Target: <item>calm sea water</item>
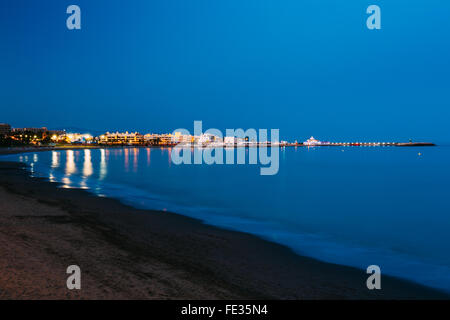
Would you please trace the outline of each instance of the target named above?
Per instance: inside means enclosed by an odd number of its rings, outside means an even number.
[[[207,223],[251,233],[288,246],[300,254],[339,264],[355,266],[364,269],[373,264],[380,266],[382,272],[450,291],[450,147],[441,146],[424,148],[376,147],[350,147],[288,148],[280,150],[280,171],[275,176],[260,176],[258,165],[174,165],[170,159],[171,149],[129,148],[42,152],[1,157],[0,160],[15,160],[31,164],[31,174],[62,183],[64,188],[85,188],[101,196],[114,197],[136,207],[172,211],[201,219]]]

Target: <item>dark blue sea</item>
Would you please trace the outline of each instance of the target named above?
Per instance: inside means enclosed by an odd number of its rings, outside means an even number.
[[[431,147],[289,147],[280,149],[280,162],[278,175],[260,176],[260,165],[243,164],[239,165],[175,165],[171,160],[171,148],[128,148],[54,151],[3,156],[0,160],[19,161],[29,164],[31,174],[61,183],[63,188],[84,188],[100,196],[114,197],[134,207],[171,211],[200,219],[209,224],[254,234],[289,247],[299,254],[338,264],[354,266],[364,270],[370,265],[379,265],[383,274],[389,274],[430,286],[450,291],[450,146]]]

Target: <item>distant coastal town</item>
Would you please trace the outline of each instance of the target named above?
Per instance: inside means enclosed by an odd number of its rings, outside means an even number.
[[[295,142],[281,141],[277,142],[265,141],[257,141],[253,140],[248,137],[239,137],[231,136],[221,137],[206,133],[199,135],[187,135],[180,132],[155,134],[153,133],[142,134],[138,132],[107,132],[97,136],[89,133],[71,132],[64,130],[51,130],[44,127],[15,128],[6,123],[0,123],[0,146],[5,147],[36,146],[44,146],[48,147],[66,145],[84,145],[113,146],[154,146],[167,147],[179,145],[190,145],[212,147],[231,147],[286,146],[433,146],[433,143],[425,142],[414,142],[411,140],[408,142],[337,142],[321,141],[311,137],[307,140],[303,142],[293,141]]]

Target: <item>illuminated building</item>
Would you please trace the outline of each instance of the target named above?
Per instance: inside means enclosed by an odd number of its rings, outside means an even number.
[[[144,137],[145,144],[150,145],[172,145],[177,143],[177,140],[176,135],[168,134],[145,134]]]
[[[24,134],[26,133],[31,134],[40,134],[40,135],[44,134],[48,131],[46,127],[42,127],[40,128],[16,128],[12,129],[12,133],[17,134]]]
[[[11,132],[11,126],[8,124],[4,123],[0,123],[0,137],[1,135],[5,136],[9,135]]]
[[[309,146],[326,145],[330,145],[331,143],[327,141],[327,142],[320,141],[311,136],[307,141],[303,142],[303,144]]]
[[[115,132],[117,133],[111,133],[107,132],[107,133],[100,136],[99,139],[99,143],[101,144],[112,145],[142,145],[145,143],[144,136],[136,132],[132,133],[129,133],[128,131],[124,133]]]

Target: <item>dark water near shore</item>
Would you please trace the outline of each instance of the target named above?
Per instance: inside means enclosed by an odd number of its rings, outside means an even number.
[[[171,149],[155,149],[139,148],[56,151],[5,156],[1,160],[15,160],[30,164],[33,175],[60,182],[67,188],[86,188],[99,195],[119,198],[124,202],[137,207],[172,211],[199,218],[211,224],[255,234],[290,247],[298,253],[329,262],[363,268],[374,264],[380,266],[382,272],[450,291],[450,146],[413,148],[383,147],[352,147],[288,148],[280,150],[280,172],[273,176],[260,176],[260,165],[174,165],[170,159]]]

